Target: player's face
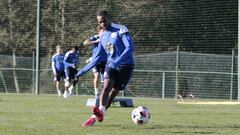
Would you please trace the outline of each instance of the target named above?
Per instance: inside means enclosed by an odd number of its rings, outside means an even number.
[[[61,48],[57,48],[56,51],[57,53],[61,53]]]
[[[73,53],[76,53],[76,49],[74,48],[72,48]]]
[[[111,21],[107,18],[102,16],[97,16],[97,20],[99,25],[102,29],[106,29],[107,27],[111,25]]]

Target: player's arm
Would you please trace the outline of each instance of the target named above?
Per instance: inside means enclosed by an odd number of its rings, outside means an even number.
[[[111,63],[110,62],[110,67],[115,68],[120,64],[118,63],[120,63],[125,60],[130,56],[131,56],[133,51],[134,51],[134,46],[131,38],[130,33],[127,33],[129,32],[123,34],[122,33],[121,38],[123,42],[125,47],[125,50],[123,52],[116,60]]]
[[[86,46],[91,46],[92,45],[100,42],[99,37],[98,35],[95,35],[93,36],[88,39],[84,41],[83,45]]]
[[[54,81],[56,81],[56,73],[57,75],[56,71],[55,60],[55,56],[53,56],[52,59],[52,69],[54,76]]]
[[[70,52],[67,52],[64,57],[64,58],[63,62],[66,67],[71,67],[75,68],[75,65],[71,63],[67,62],[67,60],[69,56]]]
[[[52,70],[54,75],[56,75],[56,71],[55,62],[55,56],[53,56],[51,62],[52,60]]]
[[[77,74],[78,77],[83,75],[85,73],[92,69],[93,67],[97,65],[97,63],[98,63],[103,59],[104,55],[103,53],[105,53],[105,52],[101,45],[100,46],[99,44],[97,53],[92,56],[92,61],[87,64],[84,68],[80,70]]]
[[[92,41],[89,39],[88,39],[84,41],[83,45],[86,46],[90,46],[96,43],[99,43],[101,41],[99,39],[94,41]]]
[[[52,66],[53,74],[56,75],[56,73],[55,62],[52,62]]]
[[[77,52],[77,56],[75,57],[76,61],[74,66],[77,68],[79,64],[79,52]]]

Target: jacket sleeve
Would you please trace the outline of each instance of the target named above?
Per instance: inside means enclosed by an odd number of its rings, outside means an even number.
[[[73,67],[74,65],[74,64],[67,62],[67,60],[69,56],[69,52],[67,52],[64,57],[63,64],[64,62],[65,67]]]
[[[103,46],[99,44],[98,47],[98,49],[97,53],[95,53],[92,57],[92,61],[88,63],[85,67],[78,72],[77,76],[81,76],[90,70],[95,66],[101,61],[103,56],[104,56],[103,53],[105,53],[105,52],[102,47]]]
[[[56,75],[56,69],[55,65],[55,61],[54,57],[56,56],[53,56],[51,62],[52,62],[52,66],[53,74]]]
[[[124,44],[125,48],[125,49],[121,55],[114,61],[110,64],[113,64],[114,67],[117,67],[119,64],[120,63],[128,58],[128,56],[132,55],[133,50],[134,52],[134,47],[131,37],[129,33],[124,33],[126,34],[122,34],[121,37],[122,40]]]

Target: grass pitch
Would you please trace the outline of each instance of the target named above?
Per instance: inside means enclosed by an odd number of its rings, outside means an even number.
[[[138,126],[133,123],[131,119],[131,112],[134,108],[123,108],[115,106],[111,107],[107,112],[106,117],[103,123],[98,123],[93,127],[84,128],[80,126],[91,114],[91,108],[85,106],[87,100],[87,96],[75,96],[70,99],[66,99],[60,98],[55,95],[35,95],[13,94],[0,94],[0,135],[125,135],[186,135],[191,135],[195,134],[202,135],[210,134],[219,135],[236,135],[240,134],[240,105],[212,105],[190,104],[177,104],[175,100],[169,99],[163,100],[155,98],[133,98],[135,107],[142,105],[148,107],[151,113],[151,119],[149,123],[142,126]]]

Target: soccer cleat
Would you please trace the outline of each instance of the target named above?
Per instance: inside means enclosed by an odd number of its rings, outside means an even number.
[[[99,122],[102,122],[104,118],[104,114],[96,105],[93,109],[93,113],[97,118]]]
[[[64,98],[66,99],[70,97],[67,91],[65,91],[63,95]]]
[[[68,88],[69,94],[71,97],[72,95],[73,85],[72,85]]]
[[[95,118],[91,117],[81,125],[84,127],[86,127],[93,126],[95,124],[96,120]]]

